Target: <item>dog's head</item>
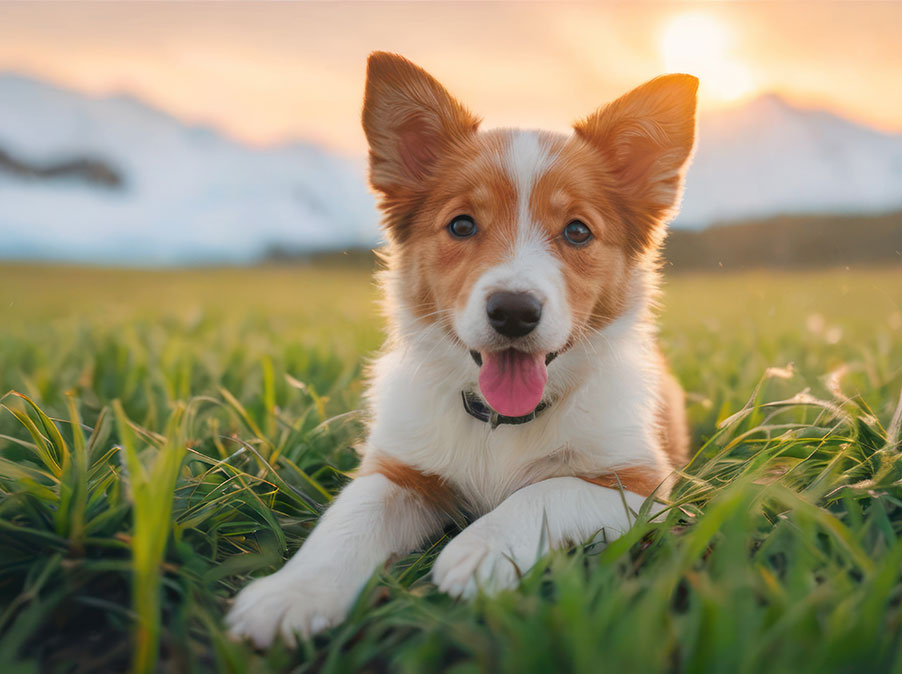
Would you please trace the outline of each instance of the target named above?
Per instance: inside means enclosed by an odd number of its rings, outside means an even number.
[[[655,251],[680,199],[684,169],[694,144],[697,79],[688,75],[667,75],[648,82],[578,122],[571,137],[541,132],[506,130],[477,132],[479,121],[426,72],[400,56],[377,51],[369,59],[362,123],[370,146],[370,181],[380,195],[394,271],[400,278],[403,305],[421,321],[439,325],[480,363],[479,385],[487,402],[498,412],[512,417],[530,413],[542,400],[546,382],[546,365],[554,355],[618,317],[626,308],[631,272]]]

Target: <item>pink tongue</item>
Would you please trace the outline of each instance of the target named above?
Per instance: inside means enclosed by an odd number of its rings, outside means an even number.
[[[504,416],[521,416],[531,413],[541,402],[547,377],[544,354],[527,354],[511,348],[500,352],[482,352],[482,364],[479,374],[479,387],[484,398],[495,411]]]

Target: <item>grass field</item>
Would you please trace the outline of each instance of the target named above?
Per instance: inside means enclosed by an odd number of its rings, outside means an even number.
[[[666,282],[662,326],[664,348],[687,390],[696,457],[684,472],[666,522],[640,527],[605,550],[580,548],[553,554],[514,592],[461,604],[435,592],[428,579],[429,565],[446,538],[376,574],[345,623],[293,652],[281,646],[263,654],[226,640],[221,620],[231,597],[253,576],[273,571],[298,547],[356,462],[362,367],[381,341],[381,324],[368,272],[349,268],[276,268],[152,272],[0,266],[0,392],[8,391],[0,409],[0,672],[212,671],[597,672],[823,672],[902,671],[902,407],[902,268],[677,276]]]

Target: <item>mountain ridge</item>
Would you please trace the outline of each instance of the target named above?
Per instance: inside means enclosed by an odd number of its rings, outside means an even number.
[[[376,243],[377,218],[371,194],[352,161],[310,143],[260,148],[245,146],[212,127],[183,124],[179,119],[130,95],[92,97],[24,77],[0,76],[0,149],[29,165],[43,165],[64,158],[86,156],[100,158],[123,174],[123,188],[112,193],[67,181],[26,180],[0,172],[0,258],[41,257],[50,259],[145,264],[182,264],[194,262],[248,262],[262,255],[273,241],[320,250]]]
[[[16,73],[0,72],[0,151],[27,167],[47,167],[62,159],[100,161],[122,175],[121,190],[102,190],[55,173],[53,180],[36,180],[34,171],[0,172],[0,258],[40,257],[63,260],[149,264],[184,264],[194,262],[247,262],[264,256],[272,248],[319,251],[371,246],[379,243],[378,216],[363,173],[364,163],[300,139],[266,147],[249,147],[212,125],[187,123],[129,93],[92,96]],[[673,229],[701,229],[716,224],[790,214],[819,213],[870,214],[902,209],[902,134],[886,133],[819,108],[802,108],[775,94],[763,94],[743,105],[700,114],[698,147],[688,175],[684,200]]]

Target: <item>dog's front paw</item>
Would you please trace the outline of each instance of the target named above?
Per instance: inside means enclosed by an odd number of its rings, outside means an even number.
[[[283,569],[275,574],[255,580],[237,595],[235,602],[226,619],[229,633],[235,639],[248,639],[260,648],[267,648],[280,636],[288,646],[294,646],[298,636],[307,638],[342,621],[354,600],[355,594],[337,585],[335,579],[317,574],[301,574]]]
[[[518,550],[516,546],[505,545],[503,536],[496,536],[473,525],[448,543],[434,564],[432,574],[433,580],[440,590],[454,597],[471,598],[481,591],[490,594],[517,587],[522,575],[531,567],[535,560],[535,554],[530,557],[526,550]]]

